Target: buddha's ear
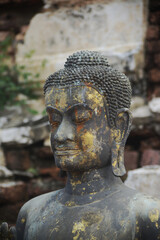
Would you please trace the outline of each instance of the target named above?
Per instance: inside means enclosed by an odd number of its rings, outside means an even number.
[[[123,176],[126,172],[124,165],[124,149],[126,141],[130,131],[131,125],[131,119],[132,119],[130,111],[126,108],[123,108],[119,110],[118,109],[115,121],[115,128],[113,129],[112,136],[112,169],[115,176]]]

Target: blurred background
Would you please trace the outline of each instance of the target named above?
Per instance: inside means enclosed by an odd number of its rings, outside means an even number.
[[[110,64],[128,76],[132,85],[133,93],[131,109],[133,116],[132,130],[127,142],[125,153],[125,165],[128,173],[123,178],[128,185],[155,196],[160,196],[160,171],[159,167],[160,163],[160,4],[159,0],[42,0],[0,0],[0,222],[6,221],[14,226],[20,207],[28,200],[38,195],[64,187],[66,176],[56,168],[50,147],[49,138],[49,127],[44,105],[43,86],[46,77],[58,69],[62,68],[67,56],[79,50],[90,50],[99,51],[106,55]]]

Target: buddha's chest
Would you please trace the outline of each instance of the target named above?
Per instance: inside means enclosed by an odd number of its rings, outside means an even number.
[[[127,216],[123,216],[122,212],[116,216],[114,210],[109,209],[106,207],[102,209],[96,206],[84,206],[82,207],[58,207],[52,210],[46,210],[32,220],[28,219],[28,223],[29,222],[33,224],[26,224],[25,235],[25,240],[31,240],[29,239],[38,240],[55,240],[65,240],[63,239],[72,240],[108,240],[132,240],[131,232],[132,233],[130,220]]]

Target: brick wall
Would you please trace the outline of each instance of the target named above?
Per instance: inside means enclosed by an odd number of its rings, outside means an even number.
[[[153,96],[160,97],[160,2],[157,0],[151,0],[149,3],[149,9],[148,24],[148,28],[146,38],[146,68],[145,68],[147,80],[148,80],[148,95],[149,99],[153,97]]]

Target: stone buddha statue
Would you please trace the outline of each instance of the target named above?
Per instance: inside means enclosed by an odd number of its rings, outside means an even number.
[[[47,240],[51,239],[60,240],[156,240],[160,239],[160,201],[144,195],[129,188],[124,185],[120,177],[125,174],[124,159],[124,149],[126,140],[130,131],[131,123],[131,115],[129,111],[131,99],[131,88],[129,80],[125,75],[110,67],[105,56],[103,56],[96,52],[86,51],[81,51],[74,54],[67,59],[64,68],[48,77],[44,86],[46,108],[49,118],[51,129],[51,144],[56,164],[61,169],[67,172],[67,180],[65,188],[36,197],[25,204],[20,211],[16,226],[17,240]]]

